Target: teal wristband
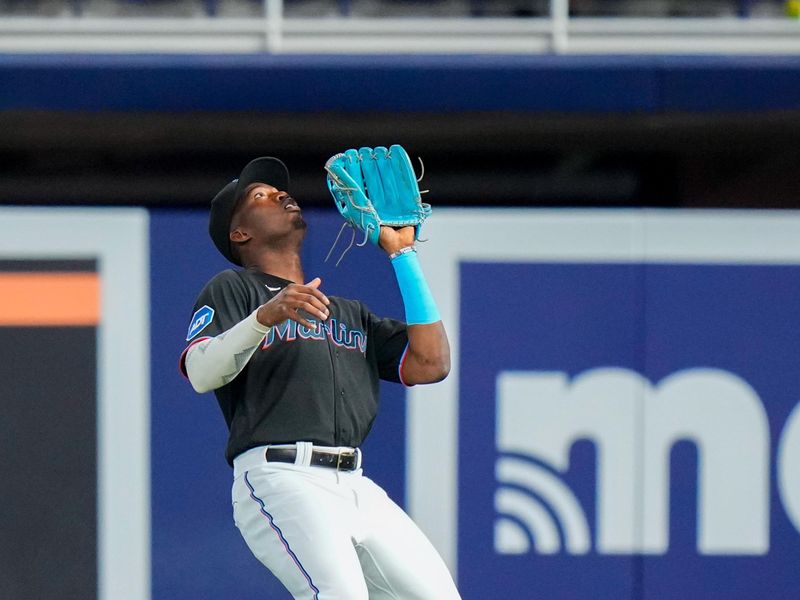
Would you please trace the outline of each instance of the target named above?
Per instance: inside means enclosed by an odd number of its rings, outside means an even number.
[[[397,254],[390,259],[395,272],[404,304],[407,324],[411,325],[422,324],[430,324],[442,320],[422,271],[416,251],[412,250]]]

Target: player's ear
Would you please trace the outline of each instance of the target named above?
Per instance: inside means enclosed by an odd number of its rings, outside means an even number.
[[[230,231],[229,237],[231,241],[238,243],[242,243],[246,242],[251,239],[252,236],[247,232],[238,227]]]

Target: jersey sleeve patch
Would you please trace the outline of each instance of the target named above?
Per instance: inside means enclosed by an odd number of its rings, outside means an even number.
[[[204,305],[194,313],[191,320],[186,339],[187,342],[191,340],[195,337],[209,325],[210,325],[214,317],[215,312],[213,308],[209,307],[208,305]]]

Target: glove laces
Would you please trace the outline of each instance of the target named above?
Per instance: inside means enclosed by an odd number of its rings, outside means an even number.
[[[354,245],[358,247],[362,247],[366,245],[369,240],[369,233],[373,228],[372,224],[368,224],[364,233],[364,238],[361,243],[355,244],[356,232],[356,228],[352,226],[349,222],[344,222],[340,228],[338,233],[333,243],[324,260],[327,263],[343,232],[346,227],[351,227],[351,240],[336,262],[334,267],[338,267],[346,255]]]

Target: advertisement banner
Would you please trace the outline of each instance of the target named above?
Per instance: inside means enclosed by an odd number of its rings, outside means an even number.
[[[792,598],[800,583],[795,565],[800,558],[800,379],[797,375],[800,343],[794,333],[800,326],[800,220],[797,215],[633,212],[590,214],[583,211],[503,212],[450,213],[436,223],[423,259],[450,325],[458,372],[437,389],[411,391],[409,480],[410,504],[457,571],[463,598],[592,598],[711,599]],[[413,494],[431,481],[430,471],[449,469],[458,475],[423,505]],[[432,415],[439,417],[437,464],[422,466],[421,455],[431,456]]]

